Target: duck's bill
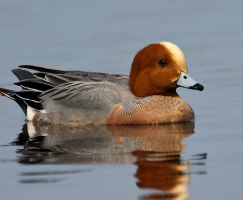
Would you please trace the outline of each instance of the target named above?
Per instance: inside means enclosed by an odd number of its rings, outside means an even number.
[[[190,75],[186,73],[181,71],[180,75],[178,79],[175,83],[180,87],[184,87],[185,88],[197,90],[201,91],[205,88],[204,87],[189,76]]]

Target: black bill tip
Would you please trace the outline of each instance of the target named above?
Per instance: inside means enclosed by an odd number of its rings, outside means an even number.
[[[202,84],[197,83],[194,85],[187,88],[201,91],[204,89],[204,86],[200,85]]]

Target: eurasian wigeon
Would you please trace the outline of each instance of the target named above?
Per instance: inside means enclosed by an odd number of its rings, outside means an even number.
[[[95,125],[100,124],[113,125],[136,124],[157,124],[179,122],[190,121],[194,119],[194,113],[191,107],[177,94],[176,89],[179,87],[183,87],[202,91],[204,87],[191,78],[188,74],[186,62],[183,52],[174,44],[167,42],[161,42],[148,45],[138,52],[134,58],[131,69],[130,76],[101,73],[77,71],[66,71],[50,69],[40,67],[25,65],[20,66],[12,71],[20,81],[14,84],[22,87],[22,91],[14,91],[0,88],[0,94],[16,101],[24,111],[27,121],[34,121],[42,123],[70,125],[74,126],[85,125]],[[39,72],[33,73],[19,68],[35,70]]]

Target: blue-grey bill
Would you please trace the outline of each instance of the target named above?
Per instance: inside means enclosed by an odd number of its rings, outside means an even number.
[[[177,81],[176,82],[176,83],[178,86],[190,89],[193,89],[201,91],[205,88],[202,85],[197,82],[186,73],[181,71],[180,75]]]

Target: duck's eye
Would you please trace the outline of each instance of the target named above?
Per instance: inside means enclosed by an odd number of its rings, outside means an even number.
[[[165,60],[163,59],[162,59],[158,61],[158,64],[163,67],[165,67],[167,64]]]

